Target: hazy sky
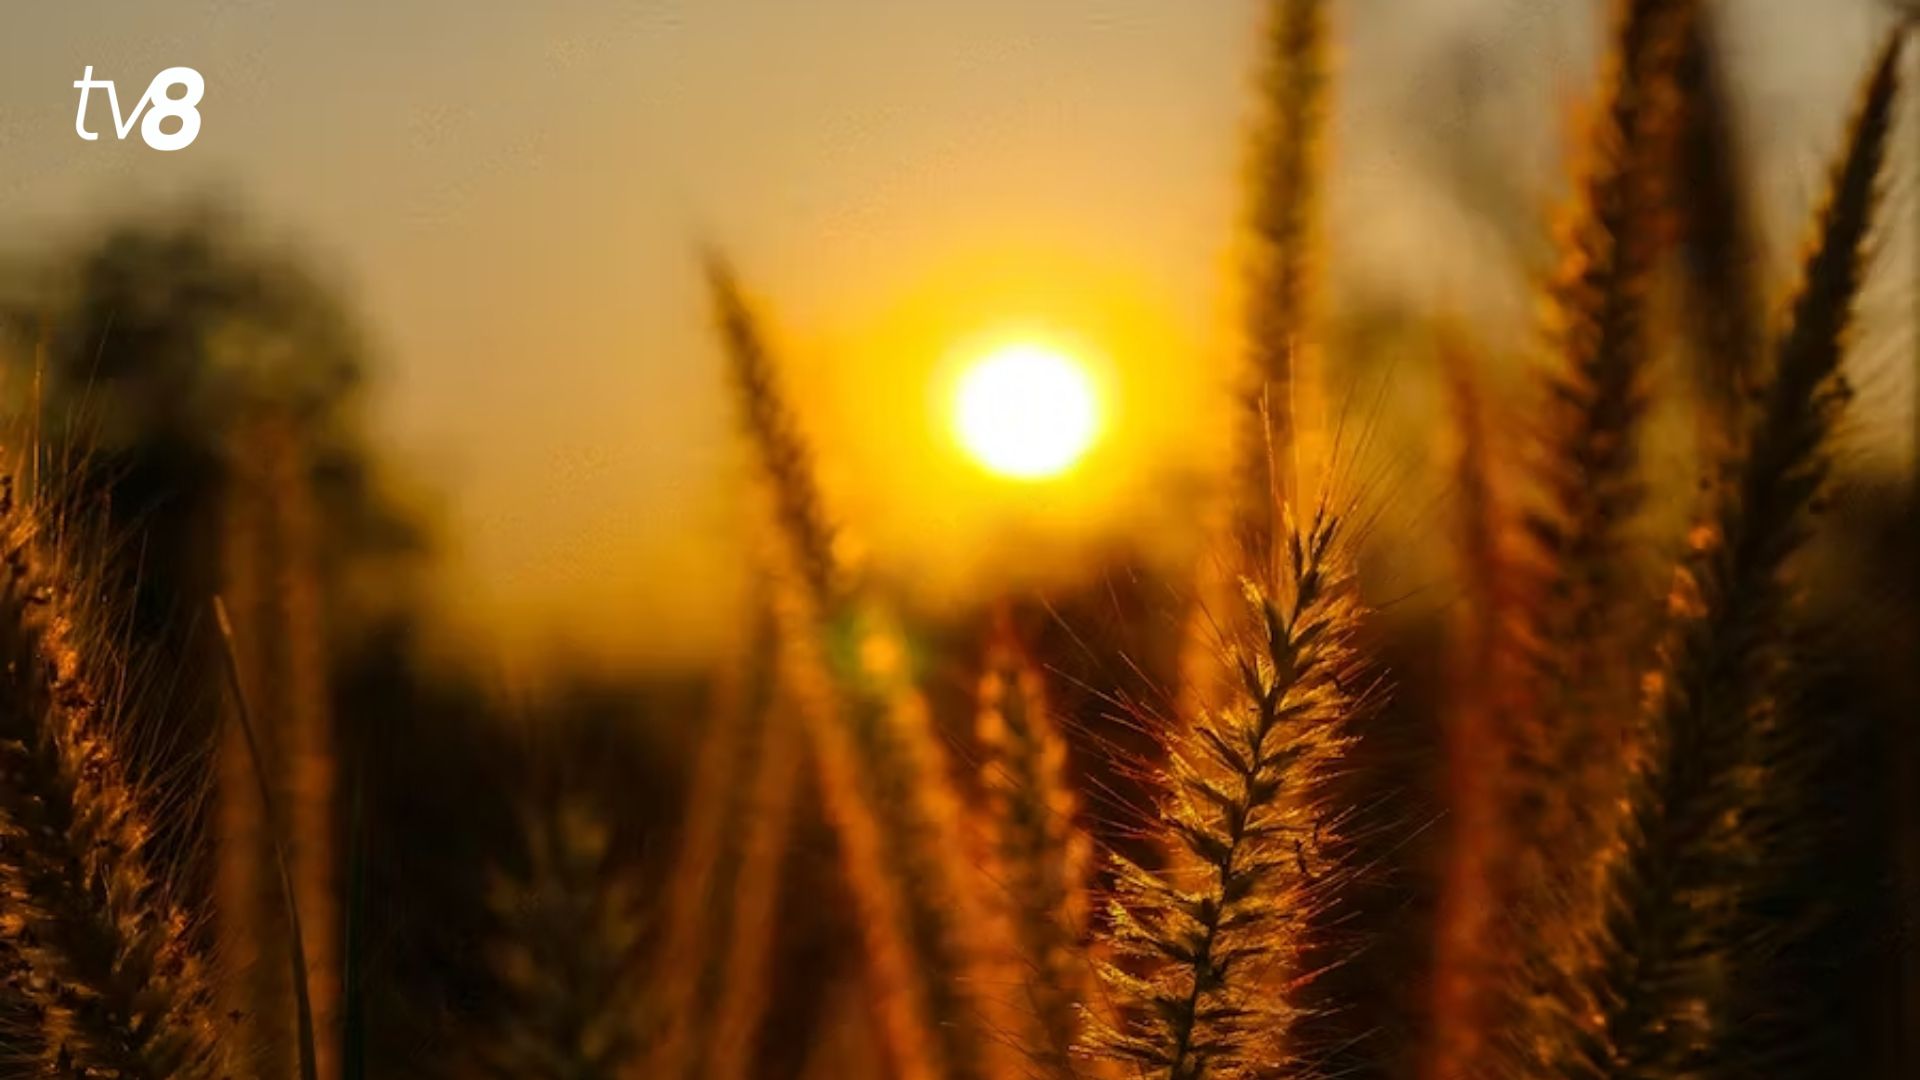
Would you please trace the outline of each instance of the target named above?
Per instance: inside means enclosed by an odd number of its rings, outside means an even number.
[[[0,249],[66,236],[104,212],[209,190],[231,199],[268,235],[298,242],[347,292],[386,361],[376,404],[379,434],[444,512],[459,610],[499,615],[492,640],[519,653],[564,639],[658,660],[698,653],[726,622],[724,567],[735,562],[738,464],[693,255],[704,238],[725,244],[770,310],[816,424],[847,435],[827,456],[843,471],[874,476],[845,500],[876,547],[955,533],[1052,536],[1033,494],[974,498],[964,515],[901,496],[924,466],[964,484],[929,442],[903,459],[892,439],[923,429],[942,373],[964,342],[1037,329],[1081,341],[1112,371],[1120,408],[1156,468],[1181,469],[1183,413],[1204,408],[1228,343],[1231,247],[1258,4],[1247,0],[587,0],[485,3],[0,1]],[[1549,139],[1584,88],[1596,5],[1570,0],[1351,0],[1340,8],[1342,94],[1333,210],[1344,269],[1430,299],[1483,250],[1422,157],[1468,130],[1445,59],[1473,55],[1517,134],[1516,190],[1550,198],[1558,164]],[[1875,25],[1871,2],[1749,0],[1729,38],[1749,90],[1772,193],[1799,213]],[[74,81],[88,63],[133,98],[163,66],[195,66],[208,82],[200,139],[179,154],[73,135]],[[1126,468],[1101,496],[1109,509],[1142,497]],[[1100,509],[1068,503],[1049,508],[1056,519],[1099,520]]]

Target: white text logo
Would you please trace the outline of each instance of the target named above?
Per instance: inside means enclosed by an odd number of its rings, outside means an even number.
[[[141,138],[152,149],[164,151],[179,150],[191,144],[200,132],[201,120],[197,107],[205,92],[204,79],[194,68],[175,66],[161,71],[152,81],[129,115],[122,117],[114,81],[93,79],[93,66],[85,66],[83,78],[72,85],[80,92],[75,128],[81,138],[88,141],[98,140],[99,134],[87,128],[89,95],[92,90],[104,88],[112,111],[116,137],[123,141],[145,112],[145,120],[140,125]],[[166,131],[164,122],[171,118],[179,122],[173,131]]]

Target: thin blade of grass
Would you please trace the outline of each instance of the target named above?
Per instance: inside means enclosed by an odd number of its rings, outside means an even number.
[[[365,1080],[365,997],[362,986],[365,945],[365,918],[364,897],[366,870],[364,779],[357,774],[351,796],[349,827],[348,882],[344,923],[342,1071],[343,1080]]]
[[[212,602],[222,647],[221,651],[227,680],[269,827],[276,866],[285,900],[289,932],[288,937],[289,959],[293,976],[300,1072],[302,1080],[317,1080],[318,1070],[306,957],[297,902],[275,803],[258,743],[241,677],[233,629],[223,600],[216,595]]]

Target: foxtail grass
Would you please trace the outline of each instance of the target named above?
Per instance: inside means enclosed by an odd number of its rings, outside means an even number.
[[[1043,675],[1021,644],[1010,613],[1002,610],[994,628],[979,689],[976,734],[983,751],[982,786],[986,794],[984,821],[1000,883],[999,898],[1019,958],[1014,980],[1029,1037],[1025,1053],[1042,1076],[1072,1076],[1072,1053],[1079,1039],[1093,969],[1086,960],[1091,842],[1077,819],[1078,800],[1068,775],[1067,747],[1050,709]]]
[[[1767,330],[1762,275],[1765,263],[1758,223],[1746,177],[1747,156],[1736,120],[1733,97],[1711,7],[1704,6],[1685,32],[1677,75],[1680,119],[1671,190],[1678,228],[1680,281],[1686,310],[1680,326],[1690,334],[1696,400],[1701,403],[1705,451],[1712,456],[1723,456],[1741,433],[1766,358]]]
[[[755,1075],[755,1060],[770,1003],[773,952],[782,898],[789,895],[781,876],[791,844],[805,749],[791,703],[783,697],[766,720],[750,786],[752,803],[734,885],[735,893],[724,949],[719,956],[721,990],[708,1026],[709,1036],[704,1075],[712,1080],[734,1080]]]
[[[780,550],[807,597],[822,608],[841,601],[849,588],[834,550],[834,533],[817,481],[811,448],[780,388],[774,360],[730,266],[716,256],[709,256],[707,267],[709,285],[743,427],[765,479],[765,491],[772,504],[774,523],[782,540]]]
[[[1360,617],[1343,517],[1322,503],[1312,519],[1295,528],[1290,517],[1270,573],[1245,585],[1250,627],[1220,659],[1238,682],[1234,696],[1170,737],[1163,793],[1154,827],[1176,855],[1158,871],[1115,854],[1106,938],[1114,956],[1100,965],[1115,1018],[1090,1034],[1088,1052],[1129,1066],[1133,1075],[1179,1080],[1310,1075],[1309,1057],[1289,1041],[1297,1014],[1288,992],[1313,974],[1301,963],[1314,913],[1325,908],[1346,874],[1329,855],[1342,822],[1325,789],[1350,740],[1348,728],[1373,699],[1366,664],[1354,640]]]
[[[893,1073],[911,1079],[989,1077],[1006,1051],[1004,1032],[992,1017],[986,985],[989,928],[982,912],[977,870],[969,861],[964,810],[926,702],[914,684],[906,639],[836,559],[833,533],[812,470],[810,452],[779,389],[765,341],[728,268],[712,260],[709,278],[744,426],[761,468],[788,579],[780,600],[783,666],[802,710],[829,817],[836,829],[864,940],[872,988]]]
[[[1198,572],[1180,660],[1178,714],[1183,721],[1215,705],[1232,687],[1221,683],[1214,655],[1228,623],[1242,616],[1237,583],[1252,563],[1262,563],[1271,549],[1279,510],[1300,500],[1302,471],[1320,461],[1324,386],[1319,360],[1320,209],[1330,85],[1329,0],[1267,0],[1262,34],[1259,115],[1247,180],[1249,196],[1243,308],[1244,358],[1234,380],[1239,416],[1223,505],[1215,509]]]
[[[1795,605],[1790,563],[1809,535],[1809,516],[1828,470],[1828,437],[1849,394],[1840,370],[1858,292],[1896,96],[1901,39],[1896,32],[1874,67],[1829,190],[1759,409],[1692,539],[1692,553],[1679,570],[1670,599],[1671,625],[1659,667],[1646,683],[1648,752],[1633,790],[1632,812],[1609,880],[1607,934],[1587,998],[1598,1005],[1598,1026],[1573,1025],[1564,1035],[1570,1075],[1636,1078],[1755,1076],[1769,1073],[1768,1046],[1751,1028],[1764,1019],[1741,1014],[1737,1004],[1770,928],[1751,921],[1747,904],[1777,859],[1782,838],[1805,826],[1781,793],[1792,767],[1792,667],[1786,632]]]
[[[702,745],[688,799],[688,817],[668,899],[661,969],[680,974],[666,981],[663,1033],[650,1066],[651,1076],[717,1080],[747,1076],[766,1000],[779,881],[799,775],[798,731],[778,691],[777,642],[772,612],[762,603],[734,674],[727,678]]]
[[[1521,699],[1507,707],[1519,807],[1538,828],[1537,841],[1551,844],[1577,830],[1581,803],[1565,786],[1612,742],[1606,703],[1582,699],[1579,689],[1607,665],[1619,667],[1619,598],[1630,581],[1629,528],[1644,498],[1636,445],[1647,400],[1646,300],[1661,247],[1658,223],[1674,127],[1674,71],[1685,30],[1695,16],[1694,0],[1624,0],[1579,194],[1563,225],[1562,261],[1551,297],[1549,335],[1553,351],[1535,477],[1541,496],[1524,514],[1525,548],[1518,571],[1528,581],[1505,642],[1520,670],[1506,673]]]
[[[1296,501],[1302,464],[1318,460],[1323,392],[1315,317],[1322,257],[1317,239],[1321,176],[1328,111],[1328,0],[1268,0],[1265,33],[1265,69],[1262,75],[1262,130],[1257,138],[1252,180],[1251,240],[1246,326],[1249,367],[1243,405],[1244,429],[1237,457],[1239,490],[1234,503],[1239,539],[1249,551],[1264,552],[1276,528],[1275,509]]]
[[[0,955],[13,991],[30,1005],[36,1028],[30,1037],[40,1056],[32,1075],[124,1078],[128,1080],[214,1080],[232,1075],[211,981],[190,919],[149,849],[155,833],[151,792],[138,787],[128,756],[129,735],[120,697],[125,679],[86,573],[46,512],[17,493],[9,474],[0,487],[0,672],[6,684],[0,699]]]
[[[1556,1007],[1566,972],[1577,967],[1579,928],[1592,917],[1590,859],[1605,834],[1620,777],[1614,763],[1632,706],[1633,645],[1621,599],[1634,577],[1630,528],[1644,499],[1637,447],[1647,402],[1648,354],[1647,299],[1663,244],[1660,223],[1676,118],[1675,72],[1697,0],[1621,0],[1572,204],[1561,221],[1559,266],[1549,295],[1545,397],[1531,461],[1536,496],[1522,509],[1507,569],[1515,584],[1496,613],[1488,710],[1497,744],[1496,813],[1498,856],[1447,871],[1448,887],[1466,894],[1443,899],[1441,908],[1461,912],[1484,900],[1499,916],[1481,922],[1481,941],[1456,940],[1445,955],[1467,969],[1436,971],[1435,984],[1477,988],[1453,999],[1424,1069],[1432,1077],[1490,1075],[1509,1056],[1527,1063],[1551,1020],[1536,1014]]]
[[[656,1075],[643,1066],[645,1043],[655,1028],[642,1014],[645,891],[613,848],[610,823],[589,800],[563,791],[547,793],[524,810],[521,865],[496,869],[485,899],[496,929],[487,945],[488,959],[506,998],[501,1017],[475,1038],[473,1073],[502,1080],[560,1080],[636,1078]]]

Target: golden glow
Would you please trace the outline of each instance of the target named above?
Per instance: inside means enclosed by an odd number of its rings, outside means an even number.
[[[1058,476],[1078,461],[1091,446],[1098,431],[1098,405],[1094,385],[1084,365],[1057,349],[1030,342],[1000,347],[972,365],[959,379],[953,424],[961,444],[976,461],[994,473],[1015,479],[1035,480]]]

